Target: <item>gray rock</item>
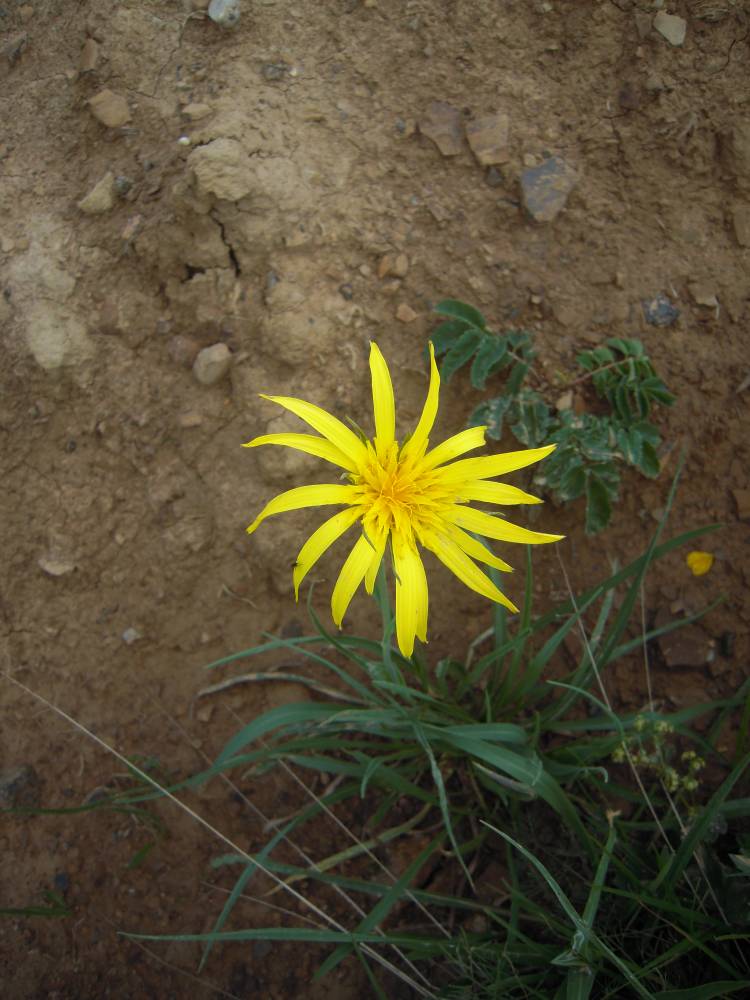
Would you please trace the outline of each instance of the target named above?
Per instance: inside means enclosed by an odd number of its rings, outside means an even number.
[[[114,187],[115,191],[118,197],[124,197],[129,193],[133,186],[133,182],[132,179],[124,175],[115,176]]]
[[[680,316],[680,310],[672,304],[668,297],[663,293],[658,293],[652,300],[643,300],[642,305],[645,321],[652,326],[661,327],[665,327],[673,325]]]
[[[419,122],[419,131],[433,141],[443,156],[447,157],[457,155],[463,150],[463,141],[462,116],[460,111],[448,104],[436,101],[431,104],[426,117]]]
[[[193,373],[197,381],[203,385],[210,386],[219,382],[228,372],[231,365],[231,354],[226,344],[217,343],[200,351],[197,356],[193,365]]]
[[[137,629],[129,626],[122,634],[122,639],[127,645],[131,645],[143,637]]]
[[[103,176],[87,195],[77,203],[79,210],[85,214],[94,215],[103,214],[111,210],[115,203],[116,194],[115,179],[111,171]]]
[[[678,47],[683,45],[686,36],[687,22],[682,18],[676,15],[669,14],[660,9],[655,16],[653,22],[654,29],[672,45]]]
[[[38,806],[40,797],[39,790],[40,783],[38,775],[34,768],[28,764],[0,772],[0,808],[34,807]]]
[[[565,160],[557,156],[552,156],[537,166],[525,169],[521,175],[521,186],[524,208],[535,222],[552,222],[565,206],[569,195],[578,181],[578,174]]]
[[[225,28],[233,28],[238,22],[240,18],[240,0],[211,0],[208,9],[208,16],[216,23]]]

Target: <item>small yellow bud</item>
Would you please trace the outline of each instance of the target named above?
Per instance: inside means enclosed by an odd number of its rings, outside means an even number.
[[[701,576],[709,572],[714,562],[714,557],[711,553],[700,551],[692,551],[687,555],[686,560],[688,566],[694,576]]]

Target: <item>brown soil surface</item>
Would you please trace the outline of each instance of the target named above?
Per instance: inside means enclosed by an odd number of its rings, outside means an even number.
[[[722,592],[727,600],[699,626],[711,661],[656,674],[656,695],[670,706],[733,693],[747,671],[749,322],[750,318],[750,146],[747,4],[676,0],[668,8],[688,23],[684,44],[673,46],[650,26],[656,4],[589,0],[363,0],[246,0],[238,26],[223,30],[204,16],[202,0],[0,0],[0,228],[2,632],[3,668],[128,756],[158,760],[162,775],[187,775],[215,753],[243,719],[301,694],[294,686],[243,686],[196,704],[208,661],[256,643],[262,631],[307,627],[291,591],[291,565],[317,514],[288,515],[247,538],[243,529],[269,496],[321,472],[315,462],[286,463],[239,447],[278,415],[258,392],[299,395],[369,426],[367,344],[375,338],[393,367],[400,420],[413,425],[427,388],[422,357],[434,302],[449,296],[475,303],[499,329],[511,324],[533,330],[545,372],[574,373],[576,351],[615,335],[640,337],[678,403],[659,420],[667,447],[658,481],[627,475],[613,525],[597,539],[584,537],[581,506],[545,507],[535,526],[569,535],[560,550],[575,586],[593,583],[644,549],[665,500],[681,448],[688,457],[668,533],[718,520],[727,527],[710,541],[717,562],[707,576],[692,578],[680,553],[658,568],[648,586],[647,611],[695,609]],[[127,868],[148,832],[128,816],[1,818],[0,906],[38,905],[55,885],[75,913],[62,921],[0,918],[0,975],[6,997],[350,996],[366,989],[354,964],[331,983],[311,985],[317,954],[295,946],[218,947],[197,983],[195,945],[148,945],[148,954],[117,931],[202,931],[211,925],[231,881],[208,866],[227,847],[166,803],[157,809],[168,833],[139,867]],[[76,805],[124,772],[122,764],[7,680],[2,681],[1,769],[31,766],[40,780],[31,798],[48,808]],[[489,620],[489,608],[440,568],[431,566],[430,655],[457,653]],[[578,178],[563,211],[550,223],[533,222],[520,205],[519,174],[552,154],[565,159]],[[264,843],[262,823],[218,783],[192,801],[199,812],[248,850]],[[477,163],[463,126],[497,112],[508,116],[507,149],[492,172]],[[460,375],[442,393],[441,432],[458,430],[478,399]],[[230,371],[214,385],[199,384],[190,367],[196,351],[218,343],[230,349]],[[292,812],[302,794],[271,780],[245,793],[272,818]],[[450,157],[419,129],[435,100],[456,109]],[[614,672],[612,694],[623,705],[645,703],[643,675],[629,667]],[[542,600],[565,594],[558,558],[548,550],[535,562]],[[673,327],[647,326],[640,303],[665,293],[681,311]],[[343,550],[339,546],[318,572],[321,615]],[[247,904],[246,921],[261,926],[286,919],[260,904]],[[357,596],[348,627],[368,628],[369,604]],[[738,634],[732,658],[722,658],[715,645],[725,632]],[[520,599],[524,580],[518,573],[510,593]],[[317,855],[336,848],[334,830]]]

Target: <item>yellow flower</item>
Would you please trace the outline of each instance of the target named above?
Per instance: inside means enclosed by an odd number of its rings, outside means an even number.
[[[308,507],[342,504],[344,508],[324,522],[303,544],[292,575],[297,598],[300,584],[321,555],[356,522],[362,531],[344,563],[332,593],[332,617],[339,628],[353,595],[363,580],[368,593],[372,593],[386,546],[390,540],[396,579],[396,632],[399,649],[407,658],[413,651],[415,637],[427,642],[428,586],[418,544],[431,551],[469,588],[513,611],[518,610],[476,563],[480,562],[505,572],[512,569],[469,533],[502,541],[530,544],[554,542],[564,536],[534,532],[467,505],[471,501],[510,505],[542,502],[516,487],[487,480],[533,464],[551,453],[555,445],[453,462],[452,460],[485,444],[484,426],[468,428],[428,451],[429,435],[436,419],[440,380],[431,343],[431,376],[426,402],[414,432],[401,446],[395,438],[395,402],[389,370],[378,347],[371,343],[370,362],[375,429],[374,440],[364,440],[335,417],[311,403],[288,397],[264,396],[305,420],[318,434],[282,433],[262,435],[247,443],[245,448],[268,444],[291,447],[326,460],[345,470],[347,483],[299,486],[271,499],[247,530],[250,534],[270,515]]]
[[[712,566],[714,561],[714,557],[711,553],[700,551],[692,551],[687,555],[686,560],[688,566],[694,576],[700,576],[708,573]]]

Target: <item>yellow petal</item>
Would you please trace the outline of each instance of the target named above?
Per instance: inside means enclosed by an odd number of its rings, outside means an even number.
[[[427,447],[429,436],[432,430],[437,414],[439,398],[440,378],[435,358],[434,345],[429,341],[430,363],[430,383],[425,403],[417,425],[411,437],[405,444],[402,450],[402,456],[413,455],[418,458],[423,454]]]
[[[458,544],[446,536],[433,532],[428,532],[424,538],[424,543],[466,586],[489,599],[501,604],[513,612],[517,612],[517,607],[495,585]]]
[[[542,500],[513,486],[501,483],[487,482],[478,480],[459,487],[458,491],[462,499],[477,501],[500,505],[537,504],[542,503]]]
[[[364,444],[357,435],[338,419],[321,408],[306,401],[288,397],[270,396],[261,394],[263,398],[276,403],[298,416],[321,434],[352,461],[357,466],[364,464],[367,458],[367,450]]]
[[[420,464],[420,469],[427,471],[448,462],[466,452],[482,446],[485,442],[485,427],[471,427],[453,436],[426,453]],[[472,478],[482,478],[475,474]]]
[[[513,568],[503,560],[499,558],[487,547],[457,526],[450,524],[446,524],[446,531],[453,540],[472,558],[503,572],[513,572]]]
[[[687,564],[694,576],[700,576],[709,572],[714,562],[714,557],[711,553],[700,551],[691,551],[686,558]]]
[[[395,438],[395,405],[393,388],[388,367],[382,354],[375,343],[371,341],[369,362],[371,373],[372,392],[375,426],[375,444],[378,457],[382,458],[388,448],[393,442]]]
[[[376,519],[372,518],[362,527],[371,544],[372,549],[371,560],[365,575],[365,588],[368,595],[373,593],[378,571],[380,567],[382,560],[388,536],[388,532],[379,528]]]
[[[446,475],[468,481],[490,478],[506,474],[534,463],[544,458],[554,450],[556,445],[552,444],[541,448],[524,450],[463,460],[452,464],[440,472]]]
[[[504,541],[526,544],[540,544],[558,541],[565,536],[537,532],[518,526],[498,517],[489,514],[466,506],[457,506],[452,513],[451,520],[457,525],[484,537]]]
[[[353,486],[341,485],[306,485],[289,490],[277,496],[270,501],[247,529],[248,534],[253,533],[264,519],[273,515],[303,508],[333,504],[343,504],[356,503],[356,495]]]
[[[409,657],[413,654],[415,635],[425,642],[426,636],[428,593],[426,577],[421,558],[414,547],[401,541],[394,540],[394,560],[396,576],[396,631],[399,648],[404,656]]]
[[[371,545],[365,536],[361,535],[350,552],[341,570],[333,591],[331,605],[334,623],[340,628],[344,616],[353,596],[364,577],[372,558],[373,550]]]
[[[299,588],[301,583],[309,571],[321,556],[360,516],[361,512],[359,508],[353,507],[339,512],[325,522],[309,537],[300,550],[293,572],[293,577],[295,592],[295,599],[298,599]]]
[[[324,438],[298,433],[277,433],[260,436],[243,445],[243,447],[255,447],[267,444],[290,447],[303,452],[326,460],[353,472],[357,469],[356,464],[339,449],[329,441]]]

